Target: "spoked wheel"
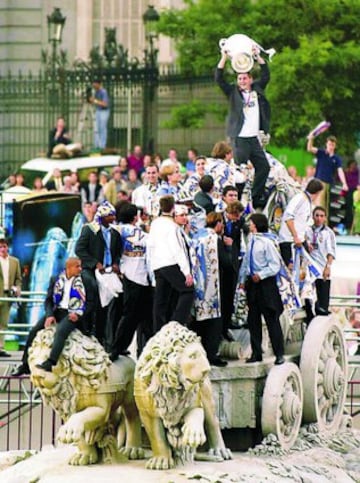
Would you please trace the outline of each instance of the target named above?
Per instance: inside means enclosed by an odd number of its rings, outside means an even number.
[[[347,384],[347,355],[343,333],[341,328],[333,316],[321,316],[313,319],[306,332],[301,353],[300,368],[304,390],[304,423],[317,422],[320,430],[336,430],[340,424],[345,404]]]
[[[303,392],[300,370],[294,363],[287,362],[279,366],[274,366],[270,371],[267,377],[262,402],[261,426],[264,436],[272,433],[276,435],[281,445],[285,449],[290,449],[293,445],[298,435],[299,430],[302,418]]]

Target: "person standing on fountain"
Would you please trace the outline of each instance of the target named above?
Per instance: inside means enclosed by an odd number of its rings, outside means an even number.
[[[224,68],[229,55],[223,52],[215,73],[215,80],[221,89],[229,100],[229,111],[227,123],[227,135],[230,139],[233,148],[234,158],[237,165],[246,164],[249,159],[254,166],[255,174],[252,189],[253,208],[263,208],[266,201],[264,195],[265,184],[270,168],[258,138],[260,129],[269,134],[270,120],[270,105],[264,94],[264,90],[270,79],[270,71],[264,59],[257,53],[256,58],[261,70],[261,78],[254,81],[251,72],[237,74],[237,84],[229,84],[224,77]]]
[[[250,216],[249,227],[251,235],[248,246],[240,271],[240,288],[245,289],[248,303],[248,322],[251,342],[252,354],[246,363],[253,363],[262,361],[262,316],[264,317],[268,330],[271,343],[275,357],[275,364],[280,365],[284,363],[284,344],[282,331],[279,318],[284,309],[277,284],[276,277],[281,268],[281,255],[274,242],[274,235],[268,233],[269,228],[267,217],[261,213],[254,213]]]

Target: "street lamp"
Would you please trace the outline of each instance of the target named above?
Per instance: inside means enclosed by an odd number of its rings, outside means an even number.
[[[153,5],[149,5],[146,11],[143,15],[143,20],[145,28],[145,37],[149,44],[149,52],[146,48],[145,52],[146,56],[146,61],[149,60],[151,65],[154,66],[156,62],[157,51],[154,47],[154,41],[158,36],[156,29],[156,25],[160,18],[159,14],[156,10]]]
[[[148,152],[153,153],[155,149],[155,142],[157,135],[157,90],[159,74],[157,59],[158,49],[155,48],[154,43],[158,36],[156,28],[156,24],[159,20],[160,16],[153,6],[149,5],[143,16],[147,46],[144,51],[145,57],[145,70],[143,102],[143,143],[144,149]]]
[[[61,43],[62,39],[62,35],[66,19],[62,14],[59,8],[55,7],[51,15],[47,15],[48,33],[48,40],[52,45],[52,66],[53,70],[55,69],[57,54],[57,46]]]
[[[62,14],[59,8],[54,8],[52,14],[47,16],[48,36],[48,40],[52,47],[52,53],[50,63],[51,70],[51,74],[50,99],[50,105],[56,107],[59,101],[59,97],[58,90],[56,86],[56,66],[58,61],[57,54],[57,46],[61,43],[63,31],[66,19]]]

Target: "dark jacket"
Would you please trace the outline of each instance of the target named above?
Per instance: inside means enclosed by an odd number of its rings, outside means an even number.
[[[84,200],[84,202],[90,202],[90,196],[89,183],[85,183],[81,185],[81,194],[85,193]],[[98,200],[102,187],[98,182],[95,187],[95,202],[98,202]]]
[[[85,305],[85,310],[82,316],[80,317],[79,322],[83,327],[85,321],[87,325],[89,319],[91,318],[96,306],[96,294],[93,289],[91,284],[88,283],[86,277],[82,277],[85,289],[85,296],[86,300]],[[53,296],[54,286],[56,281],[58,277],[51,277],[45,301],[45,318],[53,316],[57,319],[57,322],[59,322],[57,315],[57,308],[54,303]],[[79,329],[83,330],[85,328],[79,326]]]
[[[81,259],[83,269],[89,269],[95,271],[96,265],[98,262],[103,263],[104,255],[106,246],[104,238],[100,229],[95,233],[88,225],[84,225],[79,238],[76,243],[75,250],[76,255]],[[122,251],[122,244],[120,234],[115,230],[111,228],[111,237],[110,248],[112,259],[112,263],[119,264]]]
[[[65,128],[57,139],[55,139],[55,135],[57,131],[56,127],[52,129],[51,129],[49,133],[48,153],[47,154],[48,157],[51,157],[52,153],[54,147],[59,144],[63,144],[66,145],[72,143],[71,139],[67,136],[69,131]]]
[[[221,89],[229,100],[229,112],[227,120],[227,135],[231,138],[236,138],[240,132],[244,122],[243,108],[244,104],[243,97],[237,85],[228,83],[224,78],[224,69],[217,68],[215,74],[215,80]],[[259,64],[261,69],[261,77],[252,83],[252,90],[256,91],[258,95],[258,99],[260,114],[260,130],[262,130],[266,133],[268,133],[270,129],[270,105],[264,94],[264,90],[270,79],[270,72],[267,64]]]
[[[211,197],[211,196],[203,191],[198,191],[195,195],[194,200],[195,204],[203,208],[207,214],[215,210],[215,206]]]

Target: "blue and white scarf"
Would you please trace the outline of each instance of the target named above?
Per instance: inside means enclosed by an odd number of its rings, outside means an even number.
[[[73,312],[80,316],[84,314],[86,302],[86,294],[84,285],[82,279],[80,275],[73,278],[70,290],[69,303],[68,307],[69,311]],[[53,294],[53,301],[55,306],[58,307],[63,297],[64,291],[65,283],[67,279],[65,269],[58,277],[54,285]]]

